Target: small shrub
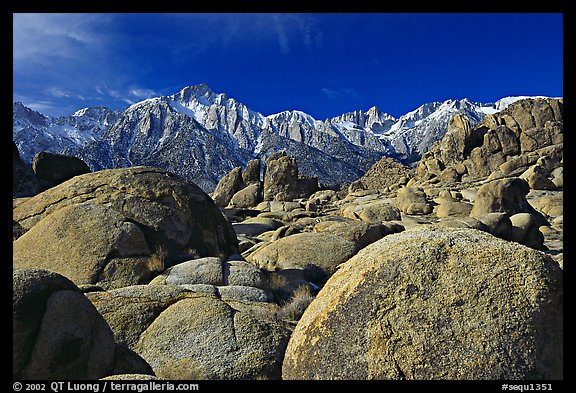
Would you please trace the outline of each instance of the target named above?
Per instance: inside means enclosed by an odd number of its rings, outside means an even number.
[[[150,271],[159,273],[165,270],[165,264],[168,253],[166,248],[162,245],[158,245],[155,249],[155,251],[151,254],[148,267]]]
[[[289,279],[281,274],[278,274],[278,272],[271,272],[263,271],[265,277],[266,285],[266,290],[270,291],[273,297],[275,303],[279,305],[285,302],[289,299],[291,293],[289,290]]]
[[[302,285],[295,290],[291,298],[281,308],[278,313],[278,318],[285,321],[294,322],[298,321],[301,317],[305,310],[314,299],[315,297],[312,292],[310,287],[306,285]]]
[[[288,285],[288,278],[279,274],[275,274],[275,272],[270,272],[264,271],[267,277],[267,281],[269,289],[272,291],[276,291],[281,289]]]

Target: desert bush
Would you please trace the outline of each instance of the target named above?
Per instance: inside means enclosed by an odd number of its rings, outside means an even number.
[[[155,247],[153,254],[151,254],[149,262],[148,261],[149,267],[148,265],[150,271],[159,273],[165,270],[166,266],[166,260],[168,253],[167,249],[163,245],[159,245]]]
[[[309,285],[302,285],[297,288],[293,293],[292,297],[284,304],[278,312],[278,319],[291,322],[295,322],[299,320],[305,310],[314,299],[315,297]]]

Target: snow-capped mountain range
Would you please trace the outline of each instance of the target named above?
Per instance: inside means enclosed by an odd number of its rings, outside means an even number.
[[[211,191],[221,177],[236,166],[245,166],[247,161],[255,157],[264,158],[276,151],[286,150],[288,154],[296,156],[301,174],[318,177],[321,182],[328,184],[353,182],[383,156],[390,156],[408,164],[417,161],[446,131],[448,122],[455,113],[465,114],[473,125],[482,120],[485,115],[500,111],[513,102],[526,97],[507,97],[490,104],[473,103],[465,99],[427,103],[397,119],[373,106],[366,111],[355,111],[322,121],[300,111],[285,111],[267,116],[253,110],[223,93],[215,93],[203,84],[186,87],[174,95],[152,98],[136,103],[122,112],[100,107],[82,109],[69,116],[56,118],[43,115],[16,101],[13,106],[13,138],[24,161],[31,162],[34,155],[41,150],[74,155],[82,159],[94,170],[135,165],[155,165],[185,176],[207,191]]]
[[[36,153],[40,151],[59,152],[71,146],[83,146],[101,138],[107,129],[119,119],[122,113],[102,107],[84,108],[71,115],[57,118],[41,114],[26,107],[21,102],[13,102],[13,139],[18,147],[21,158],[26,162],[30,163]]]

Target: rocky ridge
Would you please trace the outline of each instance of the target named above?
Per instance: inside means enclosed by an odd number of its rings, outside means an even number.
[[[44,115],[25,106],[19,102],[13,102],[13,140],[16,144],[22,158],[24,162],[30,163],[36,153],[42,151],[54,153],[59,153],[71,146],[82,146],[101,138],[106,130],[116,122],[121,115],[121,111],[114,111],[104,107],[95,107],[82,109],[69,116],[64,116],[57,118]]]
[[[82,109],[70,116],[54,118],[40,114],[17,102],[13,106],[13,138],[25,162],[30,162],[37,152],[42,151],[75,156],[81,159],[93,170],[108,169],[135,165],[156,166],[180,175],[194,182],[207,192],[211,192],[221,177],[235,167],[244,167],[250,159],[257,158],[264,160],[270,155],[282,151],[296,158],[301,174],[318,178],[321,183],[329,185],[349,183],[357,179],[384,155],[409,164],[416,162],[429,148],[433,142],[441,138],[451,117],[457,113],[467,116],[473,124],[521,97],[508,97],[491,104],[472,103],[466,99],[427,103],[397,119],[375,107],[343,114],[323,121],[297,110],[287,111],[265,116],[223,93],[216,93],[203,84],[186,87],[176,94],[148,99],[135,104],[121,112],[99,107]]]
[[[413,169],[384,158],[346,189],[323,189],[317,179],[300,174],[298,162],[287,152],[232,169],[223,176],[211,197],[179,175],[149,167],[120,168],[76,176],[33,197],[14,200],[14,266],[17,273],[35,277],[46,270],[59,273],[91,303],[109,327],[107,346],[132,354],[129,367],[119,368],[109,353],[105,370],[89,375],[92,379],[132,373],[175,379],[563,379],[563,268],[562,100],[532,99],[517,102],[473,126],[464,116],[453,116],[448,132]],[[26,347],[18,340],[13,352],[31,354],[25,363],[44,364],[39,351],[29,351],[30,345],[42,346],[46,339],[32,324]],[[14,320],[28,320],[29,307],[14,307]],[[492,168],[490,174],[478,169],[481,165]],[[56,252],[66,248],[68,260]],[[91,234],[89,242],[81,234]],[[63,372],[55,366],[51,373]]]

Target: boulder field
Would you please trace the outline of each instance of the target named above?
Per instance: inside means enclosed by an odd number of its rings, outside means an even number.
[[[51,177],[49,166],[37,160],[38,175],[18,161],[13,202],[13,379],[310,379],[448,379],[563,380],[563,100],[531,99],[518,101],[473,127],[465,116],[455,115],[444,135],[413,169],[385,157],[356,182],[324,189],[315,178],[299,176],[296,159],[280,152],[224,175],[211,196],[181,177],[154,167],[117,168],[87,173],[75,160],[63,159],[60,175]]]

